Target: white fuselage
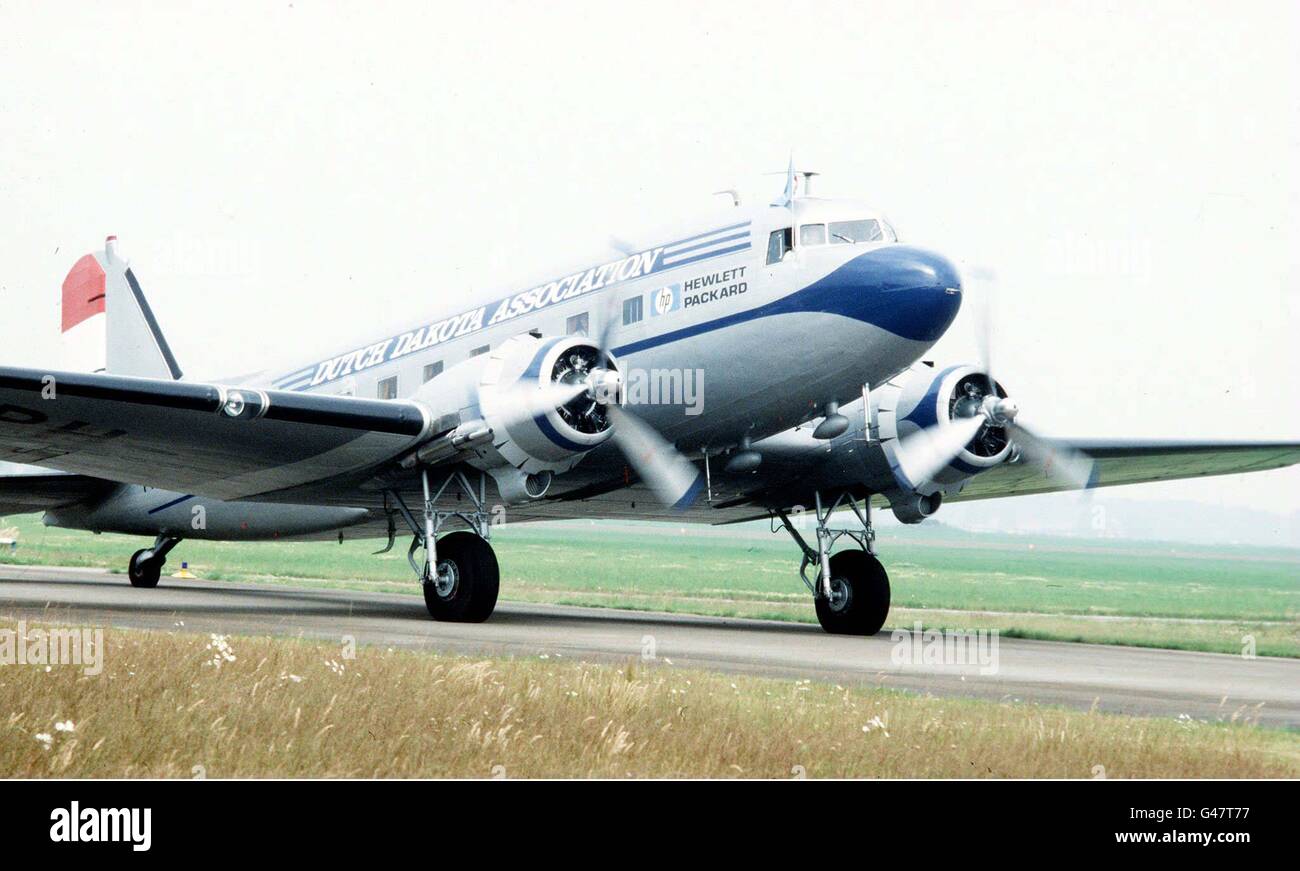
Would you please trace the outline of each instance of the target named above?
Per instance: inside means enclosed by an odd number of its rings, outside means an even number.
[[[788,206],[741,209],[654,243],[516,291],[487,304],[453,309],[393,335],[366,339],[330,357],[248,379],[243,383],[275,389],[393,399],[410,397],[446,370],[521,333],[602,335],[612,318],[610,345],[627,380],[637,414],[685,451],[717,451],[778,433],[820,415],[828,403],[844,403],[860,396],[863,383],[879,383],[908,367],[941,336],[960,306],[960,281],[951,264],[938,255],[898,243],[889,223],[859,202],[803,198]],[[347,526],[360,520],[346,509],[308,506],[277,516],[259,509],[254,518],[234,505],[215,522],[210,506],[205,530],[173,528],[189,519],[183,495],[126,486],[94,512],[57,512],[59,525],[142,533],[170,526],[175,534],[213,538],[265,538]],[[579,468],[613,459],[597,449]],[[277,528],[291,518],[293,530]]]

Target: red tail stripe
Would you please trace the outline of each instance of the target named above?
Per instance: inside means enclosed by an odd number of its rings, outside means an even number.
[[[76,262],[62,284],[62,331],[64,332],[96,314],[105,313],[106,275],[93,254],[87,254]]]

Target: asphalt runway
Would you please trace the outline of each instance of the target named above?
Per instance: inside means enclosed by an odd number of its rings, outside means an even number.
[[[156,590],[136,590],[122,576],[91,569],[5,566],[0,571],[0,615],[109,626],[190,631],[242,635],[287,635],[338,641],[350,634],[360,643],[469,655],[550,656],[573,660],[624,663],[650,652],[657,667],[699,669],[900,689],[936,695],[1030,702],[1144,715],[1225,720],[1237,713],[1268,726],[1300,728],[1300,660],[1010,639],[998,639],[996,673],[982,675],[980,666],[895,662],[896,643],[887,633],[871,638],[831,637],[812,625],[504,602],[486,624],[434,623],[419,596],[162,578]]]

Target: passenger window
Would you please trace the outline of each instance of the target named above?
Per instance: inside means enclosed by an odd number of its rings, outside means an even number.
[[[822,224],[807,224],[800,227],[800,245],[822,245],[826,243],[826,225]]]
[[[469,352],[469,356],[472,357],[478,356],[487,353],[490,349],[490,345],[486,345],[474,349]]]
[[[423,379],[426,383],[442,373],[443,368],[443,364],[441,360],[424,366],[423,373]]]
[[[643,317],[643,299],[641,295],[632,297],[623,301],[623,310],[622,321],[624,325],[628,325],[641,321]]]
[[[579,314],[568,317],[566,321],[566,334],[573,335],[587,336],[589,333],[589,318],[588,313],[584,312]]]
[[[387,378],[382,379],[378,382],[377,395],[379,399],[397,399],[397,376],[392,376]]]
[[[780,262],[786,253],[792,249],[793,231],[792,227],[774,231],[770,234],[768,247],[767,260],[768,265]]]

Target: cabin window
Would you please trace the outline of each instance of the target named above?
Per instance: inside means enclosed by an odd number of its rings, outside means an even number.
[[[807,224],[800,227],[800,245],[821,245],[826,244],[826,224]]]
[[[785,228],[771,232],[769,238],[767,260],[768,265],[780,262],[786,254],[792,249],[793,228]]]
[[[879,222],[873,219],[855,221],[835,222],[830,223],[830,236],[833,244],[850,244],[860,242],[869,242],[884,241],[884,236]]]
[[[490,349],[490,345],[486,345],[471,350],[468,356],[473,357],[478,356],[487,353]]]
[[[378,381],[377,390],[377,394],[378,398],[388,400],[397,398],[398,381],[397,376],[392,376]]]
[[[643,297],[638,295],[627,299],[623,303],[623,309],[622,324],[627,325],[632,324],[643,320]]]
[[[585,312],[568,317],[566,321],[566,334],[571,335],[587,336],[589,333],[589,316],[587,312]]]
[[[427,383],[440,374],[443,370],[443,364],[441,360],[433,363],[426,364],[423,369],[423,381]]]

